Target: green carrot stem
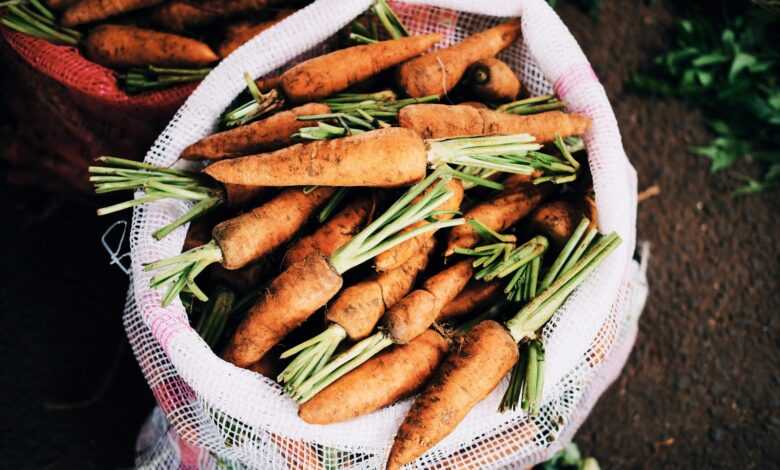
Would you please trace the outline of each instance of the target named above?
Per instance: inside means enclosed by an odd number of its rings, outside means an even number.
[[[372,8],[372,10],[379,19],[384,28],[393,39],[398,39],[404,37],[409,36],[409,33],[403,24],[390,7],[385,0],[376,0]]]
[[[546,273],[540,286],[542,290],[547,289],[555,280],[562,269],[571,253],[574,251],[577,245],[591,222],[587,218],[583,217],[579,224],[551,266]]]
[[[349,40],[361,44],[371,44],[379,42],[378,40],[369,37],[356,33],[353,32],[349,34]]]
[[[598,233],[597,229],[592,228],[587,231],[584,237],[575,250],[571,255],[563,267],[561,271],[565,273],[566,272],[573,267],[585,252],[590,245],[593,240]]]
[[[323,208],[318,215],[318,221],[323,224],[332,214],[339,205],[344,198],[349,192],[348,188],[339,188],[331,197]]]

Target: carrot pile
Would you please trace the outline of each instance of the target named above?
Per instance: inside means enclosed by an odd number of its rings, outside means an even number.
[[[230,314],[210,322],[224,331],[221,341],[212,343],[223,359],[239,367],[275,377],[287,394],[300,404],[300,417],[309,423],[326,424],[353,419],[421,391],[399,431],[388,461],[388,469],[409,463],[445,437],[512,370],[502,410],[520,406],[531,414],[542,406],[544,351],[540,330],[567,297],[621,243],[617,235],[598,235],[595,208],[582,137],[592,124],[587,116],[567,112],[563,103],[553,96],[528,97],[510,66],[494,56],[517,40],[521,26],[515,20],[503,23],[446,48],[435,49],[439,35],[410,36],[384,1],[371,9],[370,21],[363,17],[348,27],[344,47],[294,65],[277,76],[258,80],[247,76],[247,93],[220,117],[219,131],[191,143],[179,157],[204,163],[203,169],[188,171],[105,157],[90,170],[98,192],[143,191],[143,195],[100,209],[103,214],[168,199],[192,206],[181,218],[153,233],[158,240],[198,218],[188,251],[167,259],[145,260],[153,288],[165,288],[159,299],[164,306],[179,299],[208,302],[208,280],[247,270],[263,273],[252,289],[244,287]],[[213,21],[203,8],[188,21],[172,21],[171,14],[200,6],[176,1],[158,7],[157,21],[177,30]],[[230,8],[254,8],[262,2],[238,2]]]

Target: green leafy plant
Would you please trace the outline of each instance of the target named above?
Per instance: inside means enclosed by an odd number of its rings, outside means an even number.
[[[737,160],[746,159],[759,162],[765,171],[760,179],[738,175],[746,182],[736,190],[737,194],[754,193],[777,187],[780,181],[780,53],[776,47],[780,29],[780,18],[756,9],[722,22],[711,16],[681,21],[673,48],[656,58],[654,65],[649,71],[634,76],[629,83],[634,89],[657,95],[682,98],[702,109],[716,137],[706,145],[692,147],[690,152],[710,159],[712,173],[731,167]]]

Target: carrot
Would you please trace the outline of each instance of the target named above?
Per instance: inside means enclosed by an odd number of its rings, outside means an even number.
[[[145,270],[161,270],[160,274],[152,279],[152,286],[156,287],[172,281],[173,283],[163,299],[163,305],[167,305],[186,286],[202,299],[207,297],[198,288],[193,279],[208,266],[214,263],[219,263],[226,269],[233,270],[241,268],[259,259],[284,243],[290,240],[316,209],[330,197],[334,190],[326,187],[321,187],[307,193],[298,188],[291,188],[284,191],[264,204],[246,213],[216,225],[212,231],[212,241],[204,245],[174,257],[145,265]]]
[[[430,327],[437,319],[444,306],[448,304],[461,292],[473,275],[472,259],[465,259],[443,270],[425,281],[421,288],[410,293],[390,309],[385,316],[385,324],[388,336],[397,344],[406,344]]]
[[[465,101],[458,104],[461,106],[468,106],[479,109],[489,109],[489,107],[485,104],[481,102],[477,101]]]
[[[359,197],[351,202],[325,224],[320,227],[312,234],[301,238],[288,248],[283,261],[283,268],[301,261],[308,256],[317,253],[328,257],[350,240],[371,217],[375,203],[373,197]]]
[[[573,233],[581,217],[581,212],[570,203],[563,200],[556,200],[543,204],[534,211],[530,218],[530,223],[533,230],[548,236],[558,247],[562,247]]]
[[[369,336],[386,310],[392,307],[411,290],[416,278],[427,266],[430,253],[435,245],[434,240],[429,240],[421,250],[400,267],[377,275],[344,289],[328,308],[326,318],[330,324],[322,333],[284,352],[282,358],[295,357],[277,379],[284,384],[287,391],[292,391],[317,371],[310,366],[314,364],[323,364],[328,361],[338,346],[347,336],[353,340],[359,340]]]
[[[437,332],[429,329],[407,344],[397,346],[372,358],[361,366],[338,380],[308,401],[302,404],[299,410],[299,416],[309,424],[329,424],[345,421],[370,413],[395,402],[411,394],[425,383],[444,357],[449,347],[448,341]]]
[[[524,133],[534,136],[536,142],[544,143],[553,141],[557,135],[563,137],[583,134],[590,128],[591,122],[589,118],[576,114],[569,114],[558,111],[552,111],[531,115],[517,115],[459,105],[425,104],[415,104],[403,108],[399,113],[399,126],[415,130],[425,139],[434,139],[450,137],[476,135],[490,135]],[[448,116],[443,120],[441,116]]]
[[[433,237],[433,233],[429,232],[409,240],[390,250],[385,251],[375,259],[375,269],[380,272],[394,269],[401,265],[415,253],[419,251],[421,246],[425,244],[427,240]],[[437,210],[446,211],[434,217],[438,220],[446,220],[452,217],[453,212],[458,210],[462,201],[464,192],[462,184],[457,180],[452,180],[448,185],[449,189],[456,195],[448,201],[447,204]],[[424,226],[430,222],[425,221],[421,221],[406,230],[412,230]]]
[[[151,65],[165,67],[195,67],[207,65],[217,60],[217,56],[206,44],[196,40],[172,34],[159,32],[132,26],[114,25],[101,25],[91,30],[84,43],[86,53],[89,58],[102,65],[109,67],[126,67]]]
[[[71,27],[87,23],[91,23],[134,10],[140,9],[156,5],[164,0],[81,0],[67,7],[62,16],[61,23],[67,27]],[[73,3],[71,2],[58,2],[61,3]]]
[[[243,21],[230,26],[226,30],[226,37],[220,45],[218,51],[221,58],[224,58],[236,49],[262,32],[274,26],[293,13],[295,10],[285,9],[279,11],[273,19],[267,21],[259,22]]]
[[[273,89],[278,88],[281,82],[281,76],[274,76],[270,77],[266,77],[255,80],[255,83],[259,91],[265,93]]]
[[[459,43],[444,49],[435,50],[418,58],[410,60],[401,65],[398,72],[398,81],[409,96],[417,98],[434,94],[443,95],[453,89],[463,76],[469,66],[478,60],[492,57],[511,44],[519,37],[521,26],[519,20],[513,20],[472,35]]]
[[[518,349],[514,339],[501,324],[491,320],[481,322],[467,334],[462,345],[449,354],[422,394],[418,396],[400,427],[390,452],[387,464],[387,469],[397,469],[414,460],[449,434],[463,419],[473,407],[493,390],[519,359]]]
[[[295,145],[266,154],[254,155],[216,162],[203,170],[211,177],[224,183],[244,184],[262,186],[322,185],[335,186],[369,186],[392,187],[407,185],[418,181],[424,177],[426,170],[426,148],[424,142],[412,131],[396,128],[386,128],[339,139],[327,140]]]
[[[341,91],[382,71],[420,54],[442,39],[440,33],[402,38],[346,48],[301,62],[284,72],[281,77],[281,86],[288,98],[297,103],[317,100]]]
[[[301,262],[288,266],[271,284],[271,288],[260,297],[250,310],[228,347],[225,358],[238,366],[245,367],[259,360],[269,349],[334,296],[341,287],[341,275],[350,269],[372,258],[381,251],[388,249],[422,232],[463,223],[462,219],[438,222],[409,233],[400,233],[404,228],[422,218],[428,217],[439,205],[453,196],[446,188],[440,172],[435,172],[411,188],[386,211],[327,259],[319,255],[311,255]],[[431,186],[436,182],[430,198],[413,203],[414,198]],[[312,363],[311,368],[318,364]]]
[[[480,98],[487,101],[495,102],[510,101],[514,100],[519,93],[521,85],[519,80],[515,74],[506,63],[493,57],[480,60],[471,65],[468,74],[468,81],[470,89]]]
[[[457,296],[442,309],[438,316],[438,320],[448,320],[467,315],[489,304],[496,299],[501,291],[501,284],[495,281],[493,282],[471,281]]]
[[[526,183],[506,189],[484,202],[478,203],[465,213],[466,220],[476,219],[490,229],[500,233],[510,227],[530,213],[550,192],[552,188],[548,185],[535,185]],[[449,232],[445,256],[449,256],[453,254],[456,248],[471,248],[480,240],[480,236],[470,224],[465,224]]]
[[[243,293],[254,289],[264,281],[268,279],[275,268],[268,258],[264,258],[235,270],[229,270],[220,265],[214,265],[210,266],[209,277],[210,281],[222,283],[226,284],[233,288],[237,291]]]
[[[310,124],[306,121],[298,120],[299,116],[315,114],[322,114],[330,112],[330,108],[326,104],[310,103],[292,109],[274,114],[267,118],[228,130],[207,136],[185,148],[180,157],[189,160],[203,159],[208,160],[217,160],[282,148],[292,143],[291,135]]]
[[[204,0],[197,2],[186,0],[173,0],[156,8],[152,15],[153,21],[164,27],[181,33],[192,28],[205,25],[220,19],[261,11],[275,2],[268,0]]]

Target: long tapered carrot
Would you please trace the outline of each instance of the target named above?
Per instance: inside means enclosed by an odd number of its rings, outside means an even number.
[[[520,35],[520,20],[513,20],[489,29],[472,35],[457,44],[444,49],[435,50],[418,58],[407,61],[399,68],[398,75],[399,82],[409,96],[418,98],[424,96],[436,94],[440,95],[445,94],[454,88],[463,76],[469,66],[478,60],[492,57],[515,41]]]
[[[423,246],[427,240],[433,237],[433,233],[426,233],[405,242],[392,249],[386,251],[375,258],[375,269],[380,272],[394,269],[400,266]],[[451,180],[448,184],[449,190],[453,191],[454,197],[448,200],[439,210],[443,212],[434,217],[438,220],[446,220],[452,217],[454,212],[458,210],[463,199],[464,192],[462,184],[457,180]],[[425,225],[430,222],[424,221],[423,220],[406,230],[412,230]]]
[[[61,23],[67,27],[71,27],[83,24],[90,23],[131,11],[156,5],[163,2],[163,0],[81,0],[68,7],[64,12],[62,16]]]
[[[464,316],[484,307],[497,299],[501,292],[501,283],[496,281],[490,282],[472,281],[449,303],[440,312],[437,320],[447,320]]]
[[[407,37],[346,48],[307,60],[294,66],[281,75],[281,86],[288,98],[297,103],[317,100],[341,91],[382,71],[420,54],[430,48],[441,39],[440,33]]]
[[[424,104],[416,104],[402,108],[399,114],[399,126],[415,130],[424,138],[440,138],[475,135],[491,135],[525,133],[534,136],[536,142],[542,143],[551,142],[558,136],[562,137],[582,135],[590,128],[591,120],[583,115],[552,111],[530,115],[518,115],[460,105]]]
[[[127,67],[151,65],[165,67],[198,67],[207,65],[219,59],[208,45],[196,40],[173,34],[160,32],[131,26],[117,25],[101,25],[91,30],[86,39],[84,45],[87,56],[99,64],[111,67]]]
[[[304,185],[396,187],[417,182],[425,176],[427,161],[426,145],[414,131],[397,128],[386,128],[344,138],[295,145],[266,154],[248,156],[219,161],[207,167],[204,171],[213,178],[224,183],[243,184],[261,186],[291,186]]]
[[[486,201],[473,206],[465,215],[466,220],[477,220],[492,230],[501,232],[510,227],[530,213],[534,208],[540,204],[551,190],[550,185],[534,185],[530,183],[513,186],[503,191]],[[445,256],[453,254],[456,248],[471,248],[481,239],[479,233],[468,223],[449,232]]]
[[[375,203],[371,196],[358,197],[347,205],[313,233],[298,240],[286,251],[283,262],[283,268],[303,260],[308,256],[317,253],[327,257],[334,253],[337,249],[348,242],[370,218]]]
[[[299,416],[305,421],[312,424],[330,424],[344,421],[370,413],[401,399],[409,395],[419,388],[427,380],[444,357],[450,343],[435,330],[427,330],[408,344],[396,346],[371,359],[360,367],[336,381],[299,408]]]
[[[389,455],[387,468],[395,470],[414,460],[449,434],[463,419],[472,408],[493,390],[519,359],[518,348],[513,338],[501,324],[491,320],[480,323],[467,334],[461,347],[454,349],[439,368],[422,394],[418,396],[400,427]]]
[[[152,15],[153,20],[158,24],[174,31],[182,32],[192,28],[205,25],[224,18],[261,11],[276,2],[269,0],[204,0],[197,2],[186,0],[172,0],[156,8]]]
[[[199,159],[210,160],[216,160],[278,149],[292,143],[292,134],[311,124],[306,121],[298,120],[298,116],[330,113],[330,109],[326,104],[310,103],[289,110],[277,113],[267,118],[228,130],[207,136],[185,148],[181,155],[182,159],[195,160]]]

